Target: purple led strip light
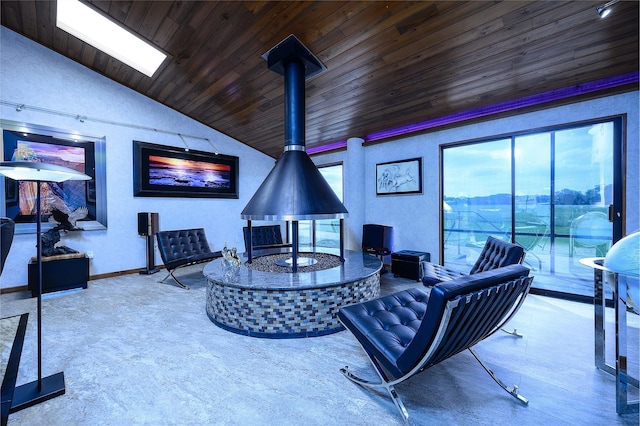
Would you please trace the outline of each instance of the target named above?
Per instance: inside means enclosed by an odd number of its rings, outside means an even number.
[[[461,112],[442,117],[378,132],[371,133],[365,137],[365,142],[370,142],[385,139],[449,124],[513,110],[580,95],[633,83],[639,83],[639,71],[633,72],[614,77],[554,90],[492,105]],[[311,154],[346,147],[347,141],[339,141],[306,150]]]
[[[316,153],[328,151],[342,148],[346,146],[347,145],[347,141],[338,141],[330,143],[314,147],[310,147],[305,151],[310,155]]]

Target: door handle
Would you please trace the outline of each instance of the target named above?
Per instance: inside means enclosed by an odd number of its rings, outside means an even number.
[[[620,212],[615,212],[615,209],[613,204],[610,204],[608,207],[608,220],[613,223],[615,219],[620,218],[621,216]]]

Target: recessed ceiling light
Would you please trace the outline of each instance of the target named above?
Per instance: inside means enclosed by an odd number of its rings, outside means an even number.
[[[77,37],[100,50],[121,61],[150,77],[155,73],[167,55],[157,49],[86,5],[77,0],[57,0],[57,26],[63,30]]]

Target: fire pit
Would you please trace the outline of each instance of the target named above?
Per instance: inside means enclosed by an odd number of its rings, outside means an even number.
[[[248,268],[246,263],[232,271],[223,265],[223,259],[218,259],[206,265],[203,272],[207,280],[207,292],[206,311],[212,322],[226,330],[253,337],[281,338],[295,338],[321,336],[337,332],[343,329],[336,315],[339,307],[375,298],[379,295],[380,285],[379,273],[383,263],[374,256],[365,253],[346,250],[344,264],[338,261],[338,265],[317,271],[289,273],[269,272]],[[289,256],[290,252],[274,250],[259,254]],[[313,256],[322,257],[328,254],[313,252]],[[262,256],[258,255],[253,260],[254,265]]]
[[[250,269],[265,272],[292,273],[292,258],[290,253],[279,253],[260,256],[253,259],[251,263],[246,262],[245,266]],[[299,253],[297,272],[312,272],[319,271],[339,266],[341,264],[339,256],[327,253],[312,252]]]

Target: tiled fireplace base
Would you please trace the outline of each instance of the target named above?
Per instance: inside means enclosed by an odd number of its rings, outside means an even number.
[[[336,316],[338,309],[342,306],[375,298],[379,295],[380,283],[379,274],[382,264],[379,259],[366,253],[345,251],[345,264],[338,267],[316,272],[290,274],[250,270],[242,265],[235,275],[224,274],[222,259],[217,259],[206,266],[203,272],[208,281],[206,310],[209,317],[215,324],[227,330],[248,336],[274,338],[294,338],[319,336],[334,333],[343,329]]]

